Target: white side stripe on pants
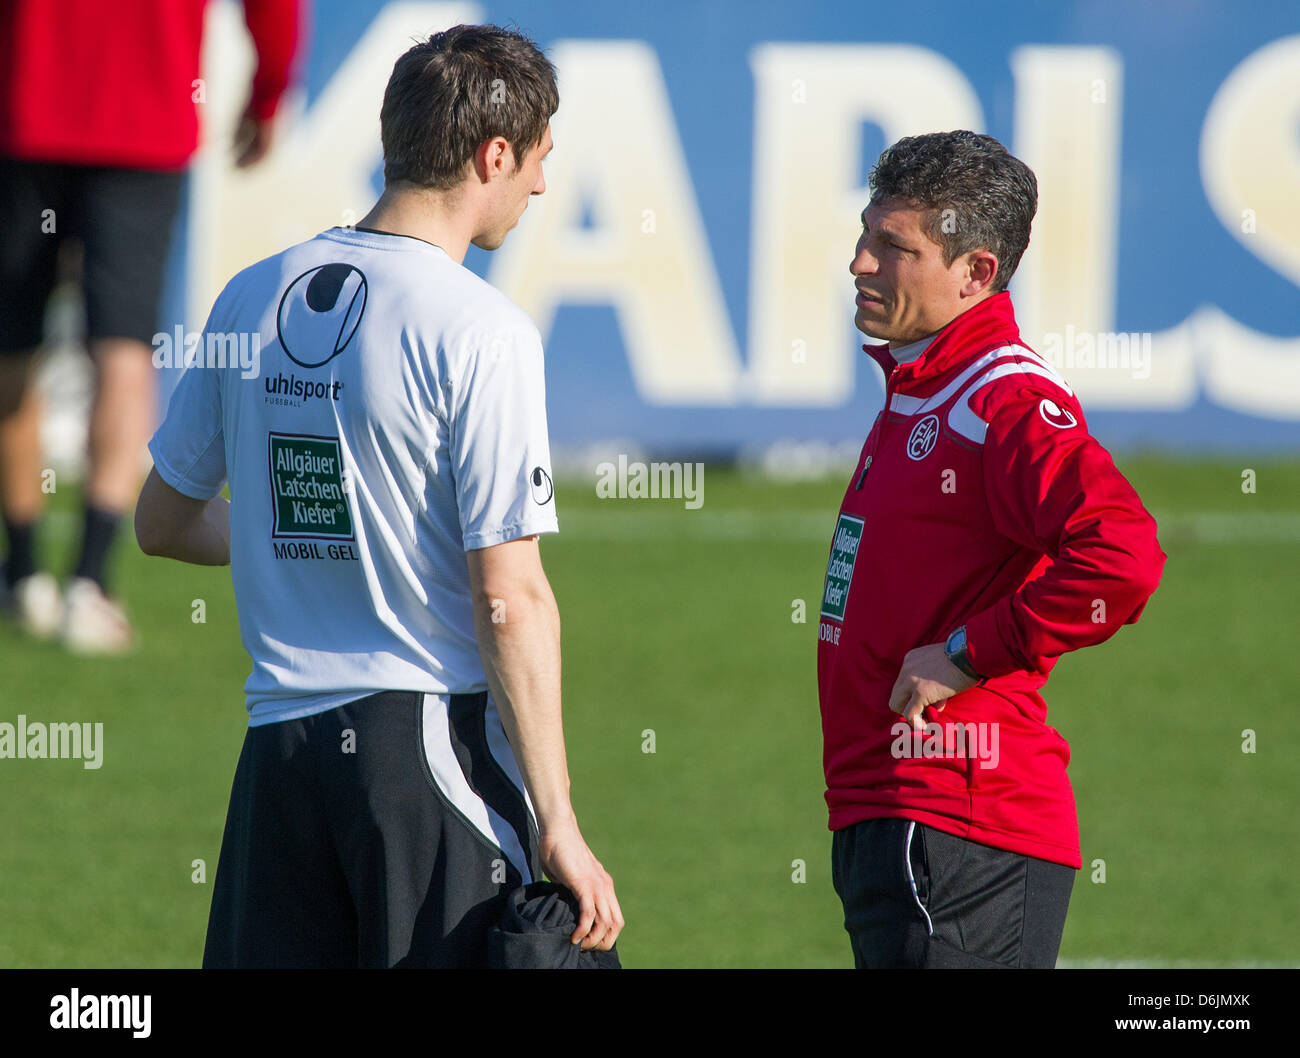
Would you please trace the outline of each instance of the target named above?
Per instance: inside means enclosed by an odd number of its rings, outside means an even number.
[[[486,741],[491,754],[511,782],[520,790],[535,827],[536,813],[527,791],[522,775],[505,731],[494,699],[489,691],[484,717]]]
[[[909,821],[906,836],[904,856],[907,878],[914,898],[926,921],[929,934],[933,935],[933,926],[928,912],[919,899],[918,888],[912,869],[910,854],[911,845],[916,824],[915,821]]]
[[[453,750],[449,726],[449,696],[429,693],[424,695],[422,712],[423,746],[429,768],[440,791],[490,843],[499,848],[521,875],[525,884],[533,881],[526,854],[513,827],[496,811],[483,801],[469,785]],[[516,767],[513,774],[507,773],[514,782],[519,772]],[[499,758],[494,748],[493,756]]]

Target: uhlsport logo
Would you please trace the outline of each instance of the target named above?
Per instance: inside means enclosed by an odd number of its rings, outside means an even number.
[[[553,485],[551,477],[544,468],[539,465],[532,470],[529,477],[533,501],[543,506],[553,498]]]
[[[1039,403],[1039,412],[1044,421],[1056,428],[1065,429],[1077,425],[1077,421],[1070,411],[1060,406],[1050,399],[1044,397]]]
[[[926,457],[934,449],[939,433],[939,420],[937,415],[931,414],[920,420],[913,428],[909,436],[907,446],[907,453],[910,459],[918,461]]]
[[[277,311],[277,333],[286,355],[302,367],[311,368],[323,366],[346,349],[358,327],[367,302],[367,284],[364,274],[348,263],[331,263],[312,269],[296,278],[285,291]]]

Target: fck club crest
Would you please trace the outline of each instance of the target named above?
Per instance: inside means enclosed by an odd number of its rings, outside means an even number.
[[[924,459],[934,449],[939,433],[939,420],[937,415],[930,414],[918,421],[910,433],[907,444],[907,454],[910,459],[917,461]]]

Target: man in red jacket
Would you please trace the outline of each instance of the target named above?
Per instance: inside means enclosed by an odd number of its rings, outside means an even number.
[[[850,270],[856,280],[857,329],[888,344],[863,347],[886,372],[886,396],[845,494],[834,533],[820,612],[818,671],[835,883],[858,967],[1053,967],[1081,852],[1065,741],[1047,722],[1041,690],[1058,655],[1104,640],[1140,615],[1165,563],[1152,519],[1102,446],[1088,432],[1082,409],[1065,379],[1021,341],[1006,287],[1029,240],[1038,194],[1033,173],[993,138],[960,131],[904,138],[883,153],[871,175],[872,196]]]
[[[136,0],[108,5],[98,0],[10,0],[0,5],[0,228],[6,235],[0,243],[0,498],[7,548],[0,586],[0,609],[11,611],[29,633],[43,638],[60,635],[66,647],[84,653],[117,653],[131,647],[133,636],[124,611],[109,593],[108,556],[124,511],[133,507],[139,488],[146,444],[155,423],[157,393],[151,355],[165,263],[181,198],[183,173],[198,144],[196,104],[207,96],[199,74],[205,0]],[[60,251],[71,236],[80,244],[88,346],[94,368],[81,550],[65,594],[38,560],[36,538],[46,484],[40,439],[41,403],[34,381],[47,301],[58,277]],[[237,139],[237,165],[252,165],[269,150],[273,117],[288,81],[300,33],[299,0],[244,0],[245,16],[259,57]]]

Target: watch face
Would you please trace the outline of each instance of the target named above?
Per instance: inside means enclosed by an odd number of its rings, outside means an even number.
[[[953,632],[949,637],[946,644],[946,652],[952,653],[962,648],[965,642],[964,627]]]

